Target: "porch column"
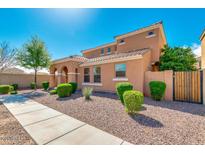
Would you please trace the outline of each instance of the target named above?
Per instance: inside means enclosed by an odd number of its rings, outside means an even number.
[[[55,87],[55,74],[50,74],[49,80],[50,86],[51,88]]]
[[[61,72],[58,72],[57,77],[57,84],[61,84],[62,74]]]

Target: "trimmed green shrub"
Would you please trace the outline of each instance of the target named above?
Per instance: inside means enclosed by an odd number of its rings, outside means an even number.
[[[132,84],[128,82],[120,82],[122,83],[118,83],[116,86],[116,88],[117,94],[122,103],[124,104],[123,97],[123,93],[126,91],[134,89],[133,88]]]
[[[53,91],[52,89],[49,93],[51,94],[49,95],[53,95],[57,94],[57,90],[55,89]]]
[[[30,85],[31,89],[36,89],[37,87],[36,83],[34,82],[33,81]]]
[[[65,97],[70,96],[72,92],[72,88],[71,84],[65,83],[63,84],[59,84],[57,87],[57,93],[59,97]]]
[[[13,84],[10,86],[13,86],[15,92],[16,91],[18,90],[18,84]]]
[[[163,97],[165,93],[166,87],[166,86],[165,82],[159,81],[151,81],[149,84],[151,95],[151,97],[155,100],[160,101]]]
[[[12,87],[14,86],[6,85],[0,85],[0,94],[7,94],[11,92],[11,90],[12,92],[14,88]]]
[[[130,90],[129,91],[125,91],[123,95],[123,96],[125,107],[126,112],[133,114],[133,113],[137,113],[137,111],[139,111],[141,109],[142,105],[144,102],[144,97],[142,93],[138,91]]]
[[[49,86],[49,82],[48,81],[44,81],[43,83],[42,81],[42,86],[44,90],[48,90]]]
[[[70,82],[68,83],[72,85],[72,93],[76,93],[75,92],[77,89],[77,83],[75,82]]]
[[[10,94],[13,95],[18,94],[18,92],[14,90],[15,91],[11,91]]]
[[[92,94],[93,88],[89,87],[84,87],[82,93],[86,100],[90,100],[91,98],[90,97]]]

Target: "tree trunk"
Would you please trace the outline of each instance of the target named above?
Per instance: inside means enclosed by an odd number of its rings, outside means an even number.
[[[35,87],[35,91],[37,88],[37,69],[35,69],[35,77],[34,81],[36,86]]]

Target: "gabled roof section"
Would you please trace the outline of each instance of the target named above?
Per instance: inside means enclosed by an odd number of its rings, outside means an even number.
[[[54,64],[70,61],[83,62],[87,60],[87,58],[81,56],[75,55],[73,56],[71,56],[59,59],[52,61],[53,65]]]
[[[200,42],[205,36],[205,28],[204,30],[200,37]]]
[[[116,45],[116,42],[112,42],[110,43],[104,44],[96,47],[84,50],[80,51],[83,53],[87,53],[92,51],[95,50],[107,47],[114,45]]]
[[[87,66],[103,64],[108,63],[124,61],[128,60],[141,59],[145,53],[149,52],[150,50],[149,48],[145,48],[143,49],[137,49],[126,52],[123,52],[110,55],[99,57],[94,58],[90,59],[86,59],[88,60],[86,61],[79,66]]]
[[[162,35],[163,40],[166,42],[166,37],[164,32],[163,23],[164,22],[161,21],[157,22],[153,24],[139,29],[123,34],[115,36],[116,41],[117,40],[125,38],[131,36],[144,32],[158,28],[159,28]]]

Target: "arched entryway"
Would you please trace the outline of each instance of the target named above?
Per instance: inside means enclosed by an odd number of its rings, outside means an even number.
[[[63,68],[62,66],[62,72],[61,79],[61,83],[67,83],[68,81],[68,69],[65,65]]]

